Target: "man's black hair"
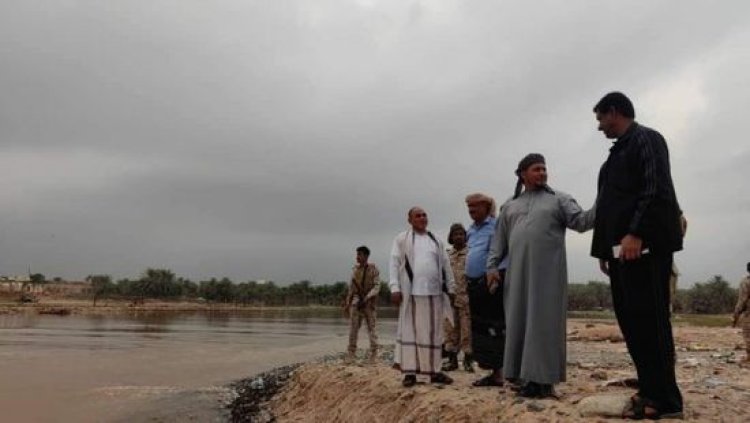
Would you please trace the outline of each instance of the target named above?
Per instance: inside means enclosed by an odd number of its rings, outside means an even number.
[[[623,116],[631,119],[635,119],[635,111],[632,103],[629,98],[620,92],[611,92],[607,94],[594,106],[593,111],[596,113],[607,113],[613,109]]]
[[[364,255],[369,257],[370,253],[370,251],[368,247],[366,246],[360,246],[356,248],[356,252],[358,253],[362,253]]]
[[[466,233],[466,231],[464,227],[461,223],[455,223],[450,226],[450,227],[447,240],[450,245],[453,245],[452,238],[454,232],[460,230]]]
[[[747,270],[750,274],[750,262],[748,262],[747,265]]]

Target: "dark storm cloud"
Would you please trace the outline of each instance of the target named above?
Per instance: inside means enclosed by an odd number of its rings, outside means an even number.
[[[531,150],[548,156],[552,185],[577,197],[585,208],[594,202],[596,173],[609,145],[596,131],[591,108],[602,94],[616,88],[632,96],[641,121],[662,131],[670,142],[676,186],[690,223],[687,249],[677,257],[687,283],[719,273],[735,279],[741,274],[750,246],[742,235],[750,230],[746,187],[740,181],[749,179],[741,113],[750,105],[743,87],[748,58],[750,7],[740,1],[711,5],[703,2],[567,3],[359,2],[207,2],[183,1],[139,2],[2,2],[0,15],[0,163],[8,174],[0,184],[0,274],[22,273],[30,263],[45,274],[78,277],[101,271],[132,277],[148,266],[166,266],[190,278],[224,274],[238,279],[315,280],[345,279],[354,246],[367,242],[383,268],[393,235],[405,225],[405,212],[412,204],[424,205],[441,237],[451,222],[468,220],[462,198],[469,192],[484,191],[502,200],[511,194],[517,160]],[[588,255],[589,234],[568,237],[572,280],[602,279]]]

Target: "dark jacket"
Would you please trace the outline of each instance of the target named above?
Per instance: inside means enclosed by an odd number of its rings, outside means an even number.
[[[676,196],[671,176],[668,148],[663,137],[656,131],[633,122],[624,135],[613,144],[608,158],[601,168],[598,181],[598,195],[591,255],[603,259],[613,258],[612,247],[619,244],[622,238],[629,233],[643,239],[643,248],[648,248],[655,253],[671,253],[682,249],[682,238],[679,217],[681,212]]]

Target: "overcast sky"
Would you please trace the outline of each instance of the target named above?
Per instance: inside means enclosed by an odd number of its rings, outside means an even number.
[[[750,2],[746,1],[394,1],[56,0],[2,0],[0,12],[0,274],[35,272],[77,280],[95,272],[135,278],[147,267],[165,267],[192,279],[227,276],[237,281],[260,279],[322,283],[348,279],[356,245],[367,244],[384,274],[392,238],[406,226],[406,209],[419,204],[429,212],[431,228],[443,237],[452,221],[469,223],[463,196],[480,190],[501,200],[512,194],[515,164],[529,151],[546,155],[552,187],[572,194],[587,209],[595,201],[597,172],[611,145],[597,130],[592,107],[607,91],[620,90],[632,97],[639,122],[658,130],[668,139],[677,194],[690,224],[684,250],[676,256],[684,287],[720,273],[736,285],[750,259],[750,142],[747,138],[750,105]],[[589,252],[591,234],[568,234],[570,281],[603,280]]]

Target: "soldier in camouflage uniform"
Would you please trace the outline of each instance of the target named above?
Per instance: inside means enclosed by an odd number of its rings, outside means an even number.
[[[750,263],[747,263],[747,270],[748,274],[740,283],[738,301],[734,311],[733,322],[733,326],[737,326],[739,319],[742,318],[742,330],[746,351],[745,363],[750,363]]]
[[[448,242],[453,247],[448,249],[448,253],[456,284],[456,291],[454,303],[454,326],[446,319],[444,324],[445,336],[445,346],[448,356],[448,362],[443,366],[443,370],[448,371],[456,370],[458,366],[458,351],[462,351],[464,355],[464,370],[473,372],[471,352],[471,323],[466,281],[464,273],[466,255],[468,251],[466,244],[466,230],[460,223],[456,223],[451,226],[448,237]]]
[[[363,319],[366,324],[370,342],[370,352],[369,359],[372,363],[376,360],[378,348],[376,326],[376,308],[380,286],[379,271],[375,265],[367,262],[371,251],[365,246],[361,246],[356,249],[356,264],[353,269],[351,280],[344,304],[344,311],[349,315],[350,321],[349,343],[347,351],[346,362],[354,361],[357,346],[358,335]]]

